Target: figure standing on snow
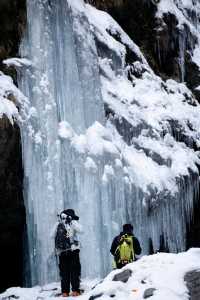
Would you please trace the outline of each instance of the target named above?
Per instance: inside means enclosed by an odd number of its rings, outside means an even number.
[[[136,259],[135,255],[140,255],[141,251],[141,249],[140,244],[138,240],[133,234],[133,226],[130,224],[124,224],[123,226],[123,230],[119,235],[114,238],[111,247],[110,251],[111,253],[114,257],[115,267],[119,268],[119,269],[126,265],[128,263],[132,262]]]
[[[79,217],[75,215],[74,209],[68,209],[63,211],[60,215],[60,223],[58,224],[55,239],[55,246],[57,253],[59,257],[59,265],[61,281],[61,289],[63,297],[68,297],[70,292],[70,283],[72,290],[72,296],[80,296],[80,282],[81,268],[79,255],[80,249],[80,243],[76,235],[82,231],[81,225],[78,223]]]

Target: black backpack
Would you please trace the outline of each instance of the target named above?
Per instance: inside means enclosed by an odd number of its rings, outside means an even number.
[[[70,250],[71,246],[70,239],[71,238],[67,237],[67,231],[64,225],[65,224],[59,223],[58,227],[57,228],[55,239],[55,247],[58,252],[63,252],[69,250]]]

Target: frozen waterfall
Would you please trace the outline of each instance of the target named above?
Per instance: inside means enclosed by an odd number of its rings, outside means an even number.
[[[21,126],[23,149],[24,175],[24,194],[27,216],[28,253],[29,259],[27,266],[29,270],[31,285],[55,281],[58,276],[54,251],[53,227],[57,220],[57,215],[63,208],[74,208],[79,216],[84,229],[81,239],[82,247],[81,251],[82,277],[100,277],[106,274],[111,268],[109,253],[110,244],[114,235],[118,233],[123,222],[132,222],[135,226],[135,232],[142,243],[143,253],[148,253],[150,237],[155,250],[159,248],[161,236],[164,236],[170,251],[185,250],[186,221],[190,218],[194,198],[198,191],[198,175],[194,172],[181,178],[174,180],[166,163],[161,160],[155,162],[142,151],[128,145],[122,140],[112,119],[106,121],[102,93],[102,85],[99,73],[99,55],[91,25],[81,8],[83,2],[78,0],[80,12],[76,14],[70,0],[27,0],[27,31],[21,45],[21,55],[28,58],[32,63],[31,67],[23,68],[19,75],[19,86],[29,100],[24,121]],[[147,181],[143,183],[140,165],[145,171],[152,170],[157,177],[159,187],[165,175],[177,189],[172,196],[169,185],[159,190],[153,185],[154,189],[149,186],[152,182],[150,174],[145,174]],[[122,56],[125,47],[123,45],[118,60],[110,69],[107,63],[104,76],[115,65],[122,68],[124,63]],[[111,55],[104,46],[101,54],[110,56],[109,62],[118,55]],[[121,70],[112,70],[117,79],[121,82]],[[156,175],[157,170],[161,171],[161,179]],[[130,135],[128,126],[125,134]],[[101,61],[105,62],[107,58],[103,57]],[[174,128],[168,128],[169,134]],[[117,42],[109,45],[115,47]],[[115,94],[109,94],[115,98]],[[133,133],[130,140],[134,137]]]
[[[70,150],[69,145],[58,138],[59,122],[66,121],[80,134],[95,121],[104,122],[103,107],[100,88],[96,50],[93,37],[90,33],[86,18],[74,19],[69,6],[66,0],[56,1],[27,0],[28,30],[21,46],[21,52],[23,56],[27,56],[33,63],[32,69],[26,70],[20,81],[21,88],[30,100],[29,114],[26,128],[22,128],[23,136],[25,179],[25,198],[27,211],[28,229],[28,237],[30,256],[31,284],[43,283],[48,281],[55,280],[55,263],[53,239],[49,237],[52,229],[57,219],[57,213],[67,207],[75,208],[84,227],[85,232],[83,246],[85,250],[83,256],[83,268],[87,274],[92,276],[99,272],[101,268],[99,255],[95,254],[98,248],[101,216],[100,211],[99,187],[94,176],[87,173],[84,168],[80,167],[76,153]],[[82,26],[86,39],[76,31],[78,25]],[[92,264],[95,260],[95,270]],[[87,257],[89,253],[89,262]]]

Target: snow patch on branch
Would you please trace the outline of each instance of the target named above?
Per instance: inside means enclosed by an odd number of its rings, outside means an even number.
[[[4,73],[0,72],[0,118],[1,118],[5,115],[9,120],[12,125],[14,120],[20,121],[22,119],[21,118],[18,111],[17,106],[19,106],[23,103],[25,103],[26,99],[19,89],[15,86],[11,77],[3,74]],[[11,99],[13,100],[11,102],[10,98]]]
[[[9,67],[12,66],[19,68],[26,66],[26,67],[30,67],[32,64],[32,63],[29,59],[25,58],[8,58],[10,59],[3,60],[3,63]]]

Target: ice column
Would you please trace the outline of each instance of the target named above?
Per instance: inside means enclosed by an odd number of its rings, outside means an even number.
[[[66,0],[53,0],[49,1],[39,0],[27,0],[27,18],[28,22],[27,31],[21,46],[21,56],[29,58],[32,62],[32,67],[27,70],[23,70],[19,77],[19,84],[22,90],[29,100],[29,107],[27,111],[27,118],[21,128],[22,132],[24,171],[24,193],[26,205],[28,228],[29,258],[30,284],[42,284],[56,279],[56,263],[54,252],[53,226],[57,219],[57,213],[68,207],[75,208],[80,217],[83,224],[85,233],[82,238],[84,250],[82,261],[85,274],[93,276],[101,272],[100,255],[97,255],[99,247],[100,213],[100,206],[99,187],[96,181],[96,177],[91,174],[87,174],[83,164],[81,165],[75,152],[71,150],[69,143],[58,138],[58,129],[60,121],[67,121],[78,134],[82,133],[95,121],[104,122],[103,111],[103,104],[100,91],[98,63],[94,39],[89,29],[89,25],[86,18],[74,16]],[[90,258],[90,263],[88,263],[88,254]]]

